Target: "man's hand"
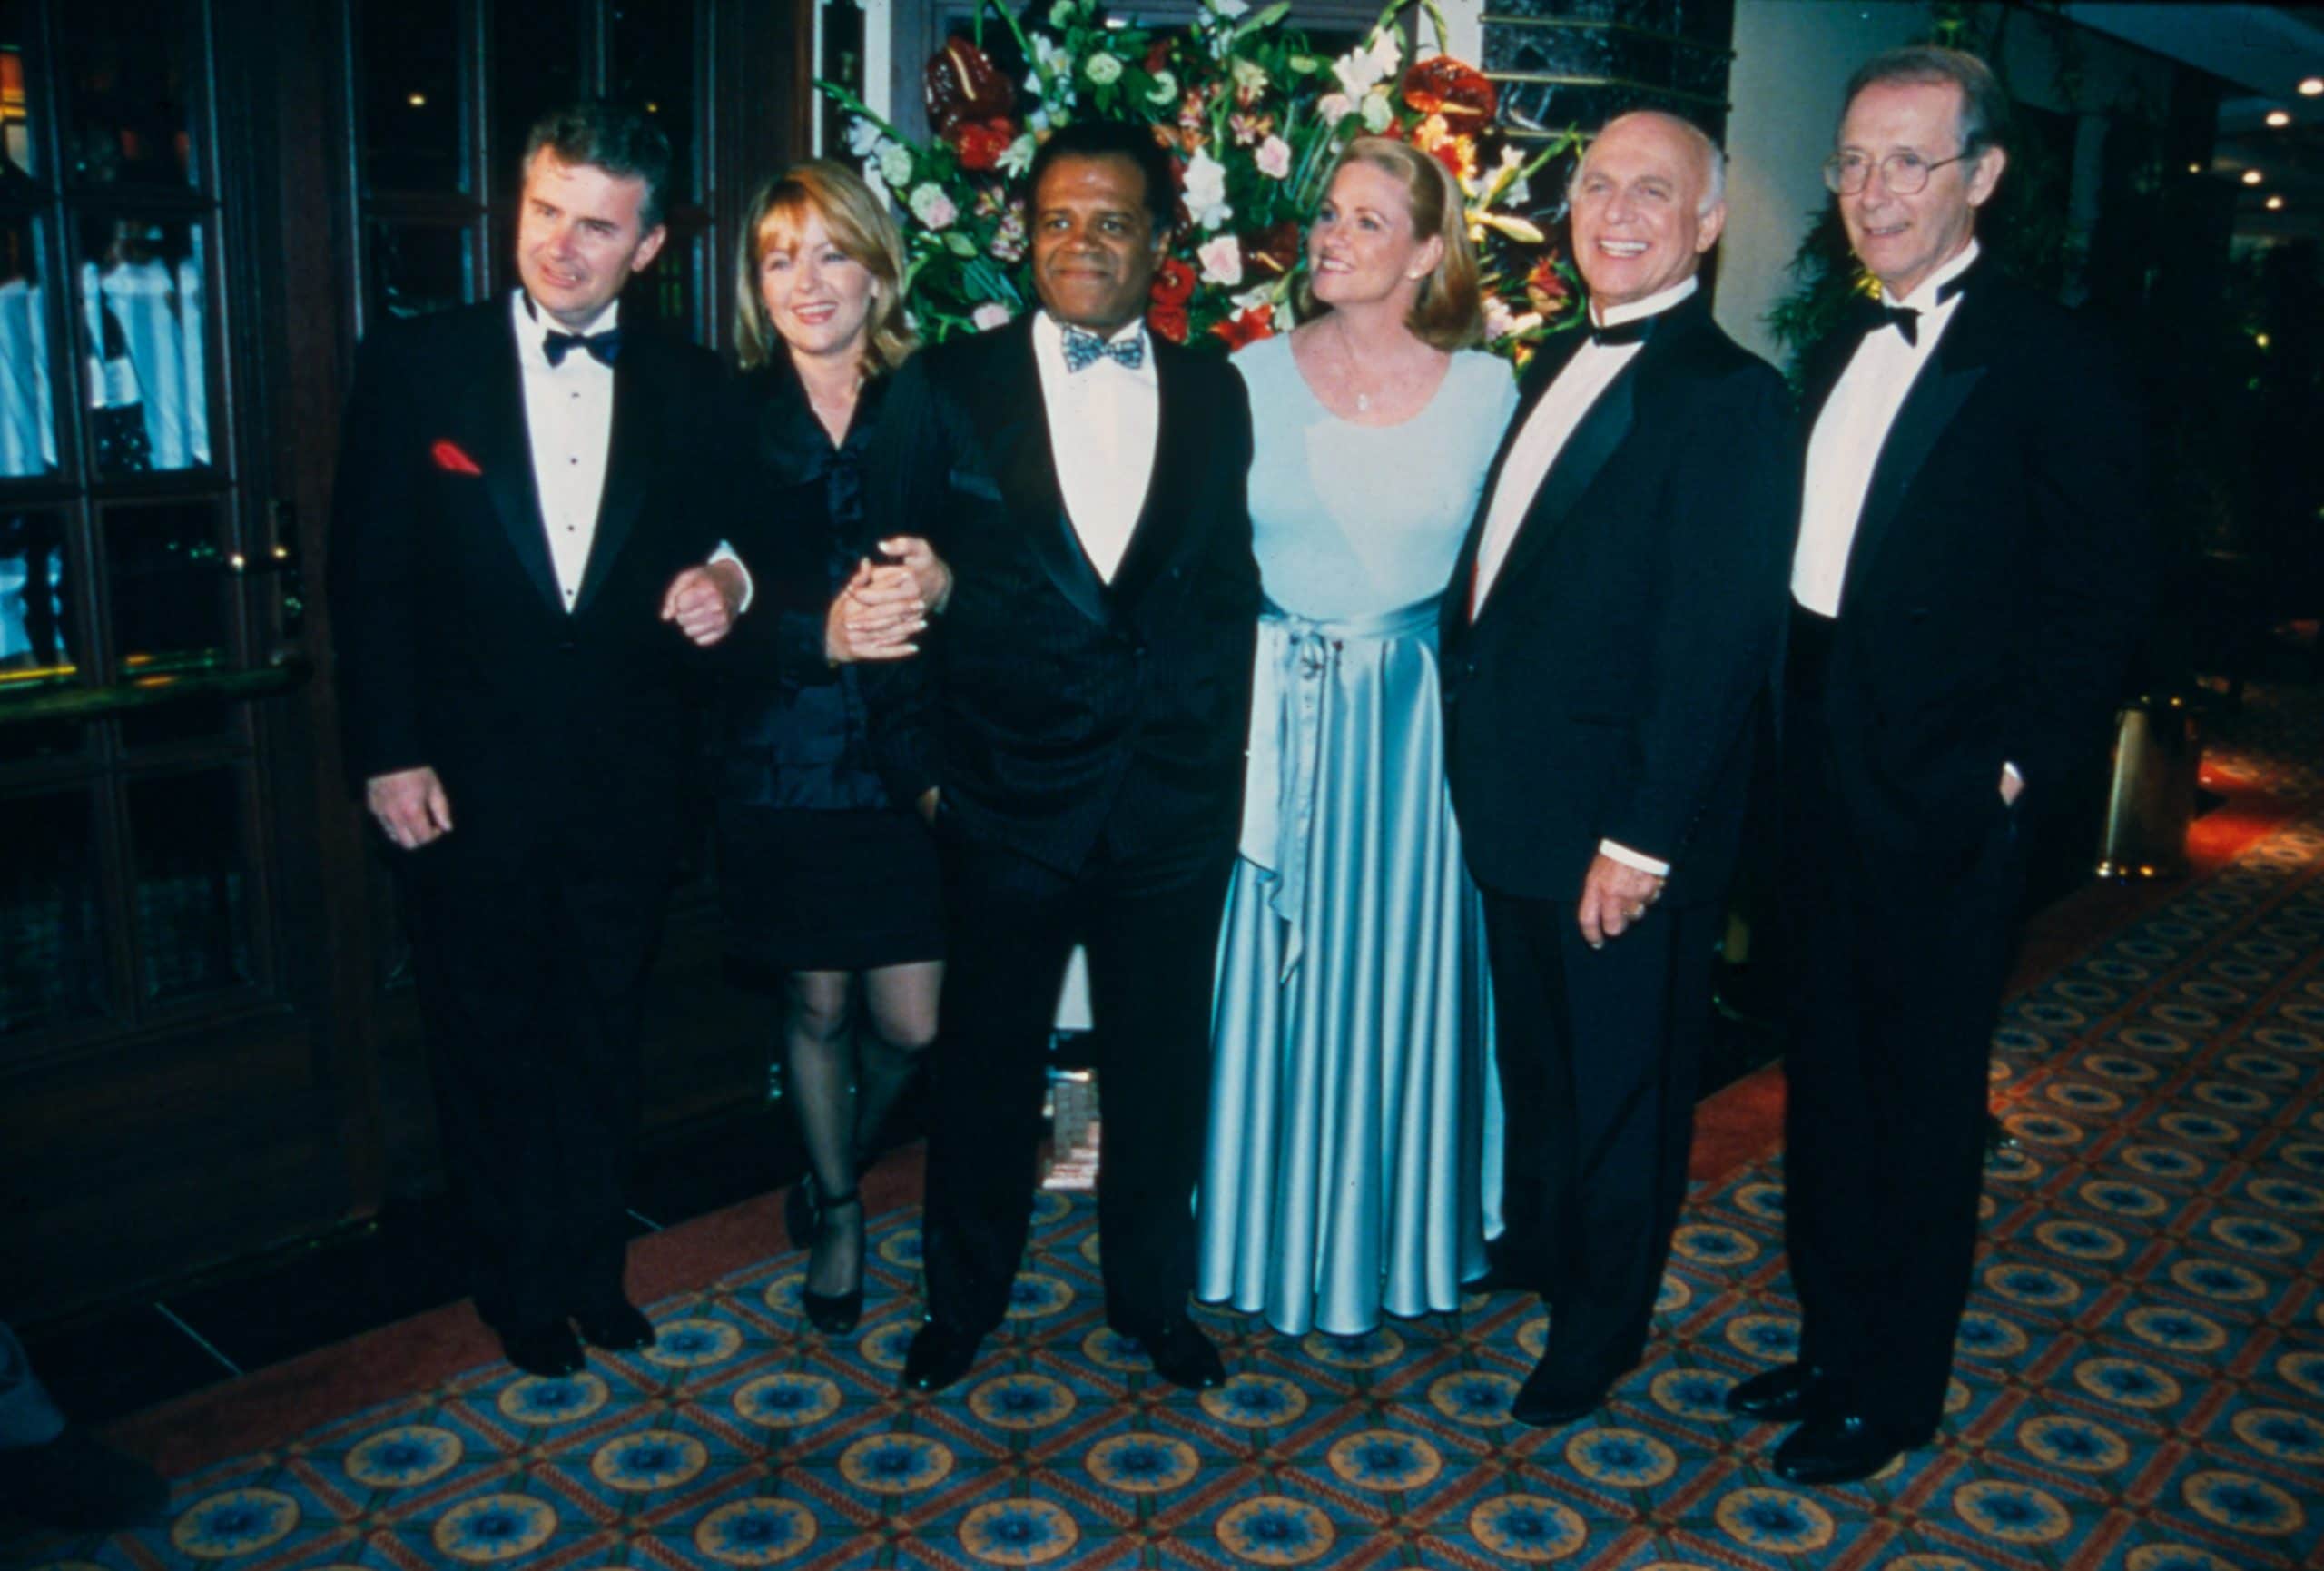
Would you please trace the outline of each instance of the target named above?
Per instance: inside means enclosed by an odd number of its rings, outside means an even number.
[[[665,622],[675,622],[683,635],[698,647],[709,647],[722,640],[732,629],[743,593],[743,572],[734,562],[723,560],[683,569],[666,589],[659,617]]]
[[[2002,799],[2006,806],[2014,807],[2024,788],[2024,781],[2015,769],[2008,764],[2004,764],[2002,770],[1999,789]]]
[[[1659,897],[1665,880],[1600,853],[1595,856],[1586,874],[1578,909],[1578,922],[1583,938],[1593,949],[1601,948],[1608,938],[1619,936],[1641,917]]]
[[[924,790],[916,800],[915,806],[924,821],[932,826],[937,815],[940,800],[940,788],[932,786]]]
[[[921,599],[931,613],[940,615],[948,605],[954,579],[949,566],[936,553],[926,539],[911,536],[900,536],[880,542],[880,549],[897,558],[897,564],[911,575]]]
[[[926,606],[912,573],[904,566],[875,565],[865,558],[832,602],[825,618],[825,655],[832,664],[903,659],[919,652],[912,638],[926,627]]]
[[[406,851],[418,849],[451,832],[453,825],[448,797],[433,767],[423,766],[372,776],[366,781],[366,806],[391,842]]]

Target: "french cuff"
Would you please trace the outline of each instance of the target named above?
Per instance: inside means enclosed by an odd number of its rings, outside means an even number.
[[[2026,783],[2024,776],[2015,764],[2005,760],[2003,765],[2003,770],[2005,776],[2015,781],[2022,792]]]
[[[741,575],[743,581],[743,593],[734,612],[738,616],[748,611],[754,597],[754,582],[747,565],[729,543],[722,539],[708,558],[708,564],[731,563]]]
[[[1625,865],[1658,877],[1668,878],[1671,865],[1648,855],[1611,840],[1601,840],[1599,849],[1601,854]]]

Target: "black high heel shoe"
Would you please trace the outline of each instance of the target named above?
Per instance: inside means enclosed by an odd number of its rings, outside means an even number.
[[[800,1297],[803,1309],[811,1323],[826,1335],[842,1335],[852,1330],[859,1321],[863,1301],[863,1263],[859,1260],[857,1287],[844,1293],[826,1295],[809,1290],[803,1282]],[[859,1203],[857,1191],[852,1189],[844,1196],[815,1197],[814,1216],[818,1230],[834,1210]]]

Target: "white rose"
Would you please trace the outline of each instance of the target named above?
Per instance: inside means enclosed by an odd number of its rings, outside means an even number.
[[[1286,178],[1290,171],[1292,153],[1289,144],[1277,135],[1268,135],[1256,150],[1255,163],[1259,173],[1267,178],[1281,180]]]
[[[1100,52],[1092,54],[1084,64],[1084,73],[1092,83],[1098,85],[1108,85],[1118,81],[1123,72],[1122,61],[1110,54]]]
[[[901,143],[891,142],[880,148],[878,153],[880,172],[888,185],[893,188],[901,188],[909,184],[913,172],[913,163],[911,151]]]
[[[976,307],[971,314],[971,324],[980,332],[991,331],[1013,321],[1013,313],[1007,306],[997,302],[986,302]]]
[[[1187,168],[1184,179],[1184,199],[1188,211],[1204,229],[1216,230],[1232,216],[1233,210],[1226,202],[1225,168],[1206,153],[1197,153]]]
[[[1394,118],[1389,96],[1384,89],[1376,88],[1365,94],[1361,107],[1362,118],[1366,130],[1375,134],[1386,131]]]
[[[1243,275],[1241,252],[1238,242],[1232,235],[1221,235],[1197,248],[1196,256],[1201,264],[1201,278],[1203,282],[1231,287],[1240,284]]]
[[[911,191],[909,202],[910,211],[922,226],[931,231],[941,231],[954,222],[958,216],[957,207],[941,187],[932,183],[924,183]]]

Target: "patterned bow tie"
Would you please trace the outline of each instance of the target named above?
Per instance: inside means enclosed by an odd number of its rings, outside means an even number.
[[[1644,342],[1650,335],[1657,316],[1649,315],[1610,325],[1591,324],[1590,331],[1590,342],[1606,347],[1620,347]]]
[[[576,334],[552,330],[547,332],[544,341],[544,353],[551,367],[560,366],[568,353],[577,348],[584,350],[602,364],[610,367],[615,364],[620,350],[621,331],[616,328],[588,334]]]
[[[1145,341],[1142,332],[1117,341],[1109,341],[1080,328],[1066,325],[1063,329],[1063,354],[1068,373],[1077,373],[1103,359],[1111,359],[1127,370],[1137,371],[1142,368],[1145,357]]]

